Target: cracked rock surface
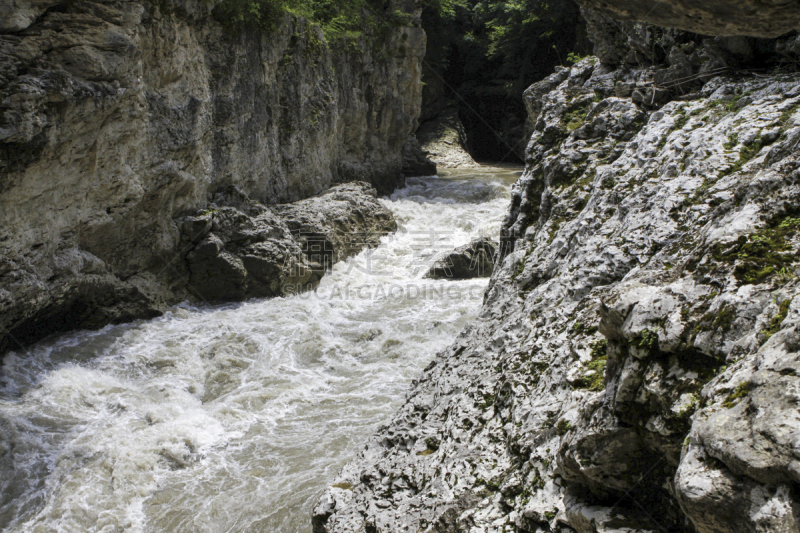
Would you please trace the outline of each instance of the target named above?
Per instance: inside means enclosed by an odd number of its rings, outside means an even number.
[[[208,210],[200,215],[182,219],[182,226],[189,274],[186,283],[189,293],[207,302],[237,301],[255,297],[275,297],[313,289],[334,264],[355,255],[368,246],[377,246],[381,238],[398,229],[392,213],[377,200],[377,193],[369,184],[356,182],[337,186],[312,198],[292,203],[267,207],[247,200],[238,204],[238,208],[229,206]]]
[[[616,87],[633,86],[646,72],[587,59],[538,83],[528,91],[530,120],[536,128],[527,150],[527,170],[516,185],[503,233],[505,255],[496,266],[479,319],[433,360],[411,389],[406,403],[342,472],[314,509],[314,532],[669,532],[800,532],[798,481],[800,302],[800,157],[800,78],[792,74],[745,78],[709,77],[687,98],[672,93],[664,102],[642,101]]]

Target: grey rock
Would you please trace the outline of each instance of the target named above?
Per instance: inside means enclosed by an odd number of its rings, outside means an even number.
[[[655,5],[635,0],[578,0],[578,4],[621,20],[645,22],[664,27],[676,28],[706,35],[739,36],[743,35],[766,38],[781,36],[800,27],[800,7],[794,2],[782,0],[773,1],[749,0],[707,0],[703,2],[694,2],[690,0],[676,0],[669,2],[660,2]]]
[[[446,168],[469,168],[477,165],[469,153],[468,148],[468,141],[465,129],[458,115],[458,107],[455,102],[450,102],[436,117],[420,125],[417,134],[423,153],[438,166]]]
[[[415,135],[411,135],[404,150],[403,174],[407,177],[435,176],[437,172],[437,165],[428,157],[424,153]]]
[[[187,215],[212,204],[239,209],[243,197],[268,206],[306,198],[344,181],[367,181],[384,195],[403,183],[404,150],[420,113],[422,59],[425,52],[425,36],[419,25],[420,8],[415,0],[394,0],[386,4],[387,13],[402,10],[410,15],[411,25],[392,28],[376,41],[345,50],[328,47],[319,28],[298,17],[286,17],[268,36],[252,29],[231,32],[211,11],[214,3],[187,0],[106,2],[98,0],[55,2],[48,0],[17,0],[0,5],[0,228],[0,352],[65,328],[96,327],[104,323],[154,315],[187,297],[185,278],[216,271],[229,273],[232,286],[213,296],[274,293],[274,288],[241,281],[245,271],[258,270],[290,251],[270,248],[265,241],[253,241],[232,252],[226,234],[217,234],[226,248],[213,260],[197,252],[192,272],[183,258],[197,242],[186,242],[187,235],[196,235],[211,218],[182,222]],[[222,221],[222,212],[214,222],[258,234],[271,223],[260,220],[239,227],[236,216]],[[68,255],[76,258],[68,268],[60,268],[59,261]]]
[[[797,143],[800,138],[800,79],[795,74],[745,79],[717,76],[700,83],[692,101],[668,101],[658,108],[638,105],[618,87],[633,87],[663,66],[615,69],[589,58],[529,89],[533,132],[527,148],[525,173],[515,186],[504,227],[500,261],[495,268],[480,317],[427,367],[392,420],[378,431],[336,480],[352,484],[353,491],[327,490],[315,521],[316,531],[505,531],[652,532],[668,530],[710,533],[797,531],[797,431],[798,282],[800,239]]]
[[[358,253],[366,247],[377,245],[382,237],[398,229],[391,212],[378,201],[376,191],[364,182],[337,186],[315,197],[289,204],[266,207],[251,203],[249,210],[258,214],[250,216],[235,208],[225,207],[203,215],[186,219],[181,227],[190,230],[183,236],[187,242],[196,243],[187,255],[189,273],[188,290],[194,296],[206,302],[233,301],[256,297],[274,297],[313,289],[334,264]]]
[[[425,278],[440,279],[466,279],[484,277],[490,277],[494,269],[494,262],[497,255],[497,246],[490,239],[482,238],[473,241],[450,252],[443,254],[435,259],[434,263],[426,274]]]

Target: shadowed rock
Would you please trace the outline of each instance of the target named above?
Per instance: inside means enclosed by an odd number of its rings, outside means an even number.
[[[494,269],[494,261],[497,251],[496,245],[488,239],[481,238],[461,247],[438,258],[425,276],[426,278],[441,279],[465,279],[485,277],[490,277]]]
[[[732,36],[741,35],[766,38],[774,38],[800,28],[800,4],[792,0],[677,0],[644,2],[639,0],[576,0],[581,6],[595,10],[621,20],[643,22],[708,35]]]
[[[383,236],[396,230],[396,223],[390,211],[377,200],[377,192],[365,183],[351,183],[337,186],[315,197],[290,204],[266,207],[259,204],[241,205],[250,215],[234,207],[224,207],[183,221],[184,239],[196,243],[187,257],[190,274],[188,288],[193,295],[209,302],[239,300],[251,297],[271,297],[313,289],[333,264],[356,254],[368,246],[377,246]]]
[[[213,12],[215,2],[181,0],[108,2],[103,0],[19,0],[0,2],[0,348],[0,353],[56,332],[152,316],[187,298],[187,278],[198,280],[214,299],[275,294],[273,268],[295,254],[290,242],[264,235],[288,230],[264,213],[246,212],[253,235],[224,237],[227,229],[239,227],[238,202],[216,201],[215,193],[235,186],[247,197],[269,205],[307,198],[340,182],[368,181],[383,194],[401,185],[404,148],[420,113],[422,59],[426,43],[415,0],[398,0],[386,5],[387,13],[407,12],[410,25],[389,28],[358,52],[343,52],[326,44],[322,29],[301,17],[287,16],[267,36],[253,28],[234,31]],[[189,243],[176,219],[215,203],[219,212],[196,220],[188,235],[194,235],[207,224],[225,225],[225,231]],[[192,253],[192,272],[184,258],[187,245]],[[204,279],[220,280],[216,287]]]

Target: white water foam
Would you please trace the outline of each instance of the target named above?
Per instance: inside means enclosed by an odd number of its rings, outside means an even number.
[[[310,510],[324,488],[375,428],[399,406],[412,378],[476,316],[488,280],[442,281],[421,279],[434,254],[465,243],[480,234],[497,238],[517,169],[489,167],[451,173],[441,178],[415,179],[384,202],[396,215],[400,229],[377,249],[335,266],[315,293],[215,307],[180,306],[160,319],[65,335],[5,357],[0,394],[0,528],[13,532],[87,531],[118,532],[310,532]]]

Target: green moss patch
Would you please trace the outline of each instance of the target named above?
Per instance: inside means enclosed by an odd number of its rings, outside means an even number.
[[[640,348],[645,349],[652,354],[658,350],[658,335],[656,331],[646,329],[634,340],[634,344]]]
[[[748,236],[742,236],[732,245],[715,244],[712,248],[711,255],[714,261],[718,263],[735,263],[734,274],[738,281],[747,284],[755,284],[763,282],[769,278],[786,271],[788,267],[800,258],[800,254],[794,252],[790,241],[800,228],[800,219],[789,216],[784,216],[776,218],[766,227]]]
[[[723,332],[729,330],[736,317],[735,307],[724,302],[718,312],[712,313],[706,313],[701,319],[695,327],[695,332],[710,331],[718,331]]]
[[[571,423],[564,419],[560,419],[557,424],[555,428],[558,435],[561,436],[565,435],[572,427]]]
[[[762,331],[768,339],[780,330],[783,323],[788,314],[791,299],[787,299],[780,303],[780,304],[778,313],[771,319],[769,326],[766,330]]]
[[[604,389],[604,375],[608,360],[607,350],[608,344],[606,338],[590,343],[592,359],[583,365],[587,370],[592,372],[582,377],[574,382],[573,388],[578,389],[585,389],[593,391],[600,391]]]
[[[724,148],[728,150],[732,150],[733,148],[739,144],[738,133],[739,132],[734,132],[730,134],[729,134],[727,142],[723,144]]]
[[[593,104],[592,100],[587,100],[583,101],[579,101],[575,106],[570,109],[562,116],[561,121],[562,125],[567,132],[571,132],[577,129],[583,125],[586,117]]]
[[[756,157],[763,147],[763,142],[760,137],[749,144],[743,146],[740,150],[739,159],[720,173],[720,178],[740,171],[744,166],[747,163]],[[725,144],[726,148],[728,148],[728,144]]]
[[[724,407],[729,409],[733,407],[739,403],[738,400],[748,396],[750,392],[754,389],[753,383],[749,381],[745,381],[747,382],[740,383],[732,393],[728,395],[723,403]]]

